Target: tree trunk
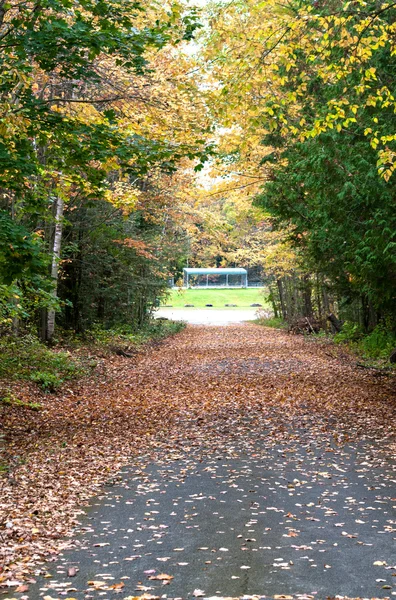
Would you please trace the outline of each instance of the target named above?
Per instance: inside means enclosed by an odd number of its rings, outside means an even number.
[[[55,302],[57,295],[59,265],[61,249],[62,233],[63,220],[64,202],[62,198],[58,197],[56,201],[55,228],[54,238],[52,252],[51,275],[53,283],[53,288],[52,295]],[[55,331],[55,309],[51,308],[47,313],[45,337],[45,341],[51,342]]]
[[[15,314],[12,319],[12,332],[14,336],[18,337],[19,335],[20,320],[18,315],[16,314]],[[17,313],[17,309],[18,299],[14,297],[12,300],[12,304],[15,306],[15,310]]]
[[[303,316],[308,317],[306,318],[311,318],[313,314],[312,299],[312,284],[310,280],[309,275],[305,275],[303,278]]]
[[[322,290],[323,308],[324,312],[329,314],[331,311],[330,303],[327,290],[323,283],[322,284]]]
[[[322,312],[321,293],[321,288],[320,279],[318,274],[316,274],[316,298],[318,314],[319,321],[322,321]]]
[[[331,324],[334,333],[338,333],[341,331],[342,327],[342,322],[332,313],[330,314],[329,314],[327,318]]]
[[[285,303],[283,285],[281,279],[277,279],[277,284],[279,295],[280,305],[281,309],[282,317],[285,321],[287,318],[287,313]]]
[[[75,262],[77,263],[75,270],[75,279],[73,299],[74,323],[74,329],[76,333],[82,333],[84,330],[82,315],[82,307],[81,288],[83,277],[83,264],[84,256],[83,247],[84,249],[83,240],[82,218],[79,223],[78,242],[78,252],[75,258]],[[84,213],[86,216],[86,212],[84,208]]]
[[[300,299],[299,280],[295,273],[291,274],[291,275],[284,277],[282,281],[283,285],[282,286],[284,291],[283,295],[287,320],[290,324],[294,319],[299,317],[302,313],[302,309]]]
[[[274,314],[274,317],[277,318],[279,317],[279,313],[277,304],[276,299],[275,291],[272,286],[272,284],[270,284],[269,287],[269,301],[271,302]]]
[[[368,299],[366,295],[365,295],[361,297],[362,311],[362,318],[363,324],[362,322],[363,328],[365,333],[368,333],[370,328],[370,305]]]

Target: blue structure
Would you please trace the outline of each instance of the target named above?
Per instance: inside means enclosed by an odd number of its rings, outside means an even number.
[[[183,268],[183,280],[185,288],[194,287],[227,287],[225,288],[233,287],[248,288],[247,270],[243,268]]]

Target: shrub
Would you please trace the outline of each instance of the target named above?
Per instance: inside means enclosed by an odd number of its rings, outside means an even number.
[[[388,359],[396,346],[396,336],[392,331],[389,325],[385,322],[377,325],[371,333],[364,335],[361,329],[358,325],[346,322],[343,326],[342,331],[334,336],[334,340],[338,343],[343,342],[349,343],[356,352],[368,358],[377,359]]]
[[[396,346],[396,337],[394,333],[388,329],[383,324],[377,326],[370,334],[364,337],[360,344],[364,354],[368,357],[373,358],[389,358],[391,353]]]
[[[108,329],[104,329],[98,326],[89,331],[95,343],[106,346],[118,343],[127,343],[137,347],[148,341],[156,339],[161,339],[177,333],[186,326],[185,322],[168,320],[153,319],[137,331],[130,325],[122,325]]]
[[[283,329],[287,327],[287,323],[281,318],[277,317],[259,317],[256,321],[256,323],[262,326],[270,327],[279,329]]]
[[[42,387],[46,391],[50,392],[54,392],[62,385],[63,381],[59,376],[53,373],[42,371],[36,371],[31,374],[30,379]]]
[[[22,400],[18,398],[14,395],[9,392],[7,395],[0,398],[0,404],[7,406],[20,407],[27,408],[31,410],[38,411],[42,409],[42,404],[35,402],[27,402]]]
[[[0,378],[9,379],[29,379],[34,380],[32,376],[38,372],[53,375],[59,380],[68,380],[83,375],[86,371],[86,367],[81,360],[75,358],[68,352],[60,352],[49,348],[37,340],[34,336],[28,335],[21,337],[15,337],[8,335],[0,338]]]
[[[334,341],[337,343],[344,342],[356,342],[363,337],[363,332],[360,325],[346,321],[343,325],[341,332],[337,333],[334,337]]]

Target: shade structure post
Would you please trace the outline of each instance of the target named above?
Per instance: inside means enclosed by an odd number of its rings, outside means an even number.
[[[229,287],[229,276],[227,272],[226,277],[226,287]]]
[[[208,287],[208,279],[209,275],[206,275],[206,287]]]

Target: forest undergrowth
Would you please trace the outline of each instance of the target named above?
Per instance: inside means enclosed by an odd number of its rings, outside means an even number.
[[[17,336],[11,334],[0,337],[0,380],[4,386],[23,380],[34,382],[44,391],[53,392],[69,381],[78,379],[87,375],[97,366],[97,359],[113,353],[121,355],[133,354],[140,351],[143,345],[156,342],[183,329],[185,325],[181,322],[158,320],[153,320],[137,331],[132,326],[122,325],[107,329],[99,326],[95,327],[81,335],[65,330],[59,330],[53,344],[49,346],[39,341],[36,336],[29,333]],[[3,388],[3,396],[0,396],[0,402],[4,402],[5,397]]]
[[[355,356],[357,361],[361,361],[361,366],[363,367],[383,369],[396,372],[395,361],[389,360],[393,355],[393,350],[396,344],[396,338],[390,328],[388,329],[385,324],[378,325],[369,333],[364,333],[357,323],[346,322],[339,333],[335,334],[325,330],[313,334],[309,331],[305,333],[307,339],[320,342],[325,340],[330,344],[341,346],[347,349],[350,354]],[[287,331],[290,330],[290,325],[280,317],[268,316],[264,315],[259,317],[255,322],[260,326],[268,327]]]

